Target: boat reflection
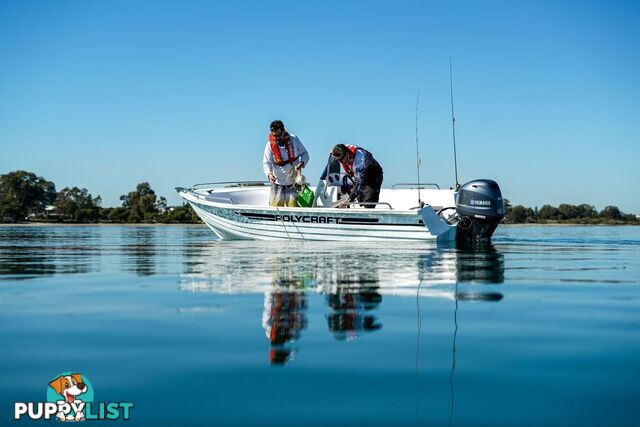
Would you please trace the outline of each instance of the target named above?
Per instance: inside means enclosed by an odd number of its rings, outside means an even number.
[[[504,255],[500,252],[492,245],[488,245],[481,248],[467,247],[458,248],[456,260],[457,282],[463,282],[488,283],[500,283],[504,282]]]
[[[337,341],[346,341],[355,339],[383,328],[380,309],[385,295],[416,298],[443,298],[458,301],[476,301],[497,302],[504,297],[493,285],[504,282],[504,255],[493,246],[480,249],[466,249],[405,244],[394,245],[393,252],[385,245],[352,245],[338,249],[327,244],[291,243],[277,245],[258,242],[217,242],[205,247],[197,254],[193,253],[185,264],[180,286],[183,291],[234,294],[264,293],[264,307],[262,325],[270,344],[269,359],[273,365],[283,365],[296,355],[295,342],[300,339],[308,323],[307,312],[310,294],[321,294],[327,307],[326,317],[328,330]]]

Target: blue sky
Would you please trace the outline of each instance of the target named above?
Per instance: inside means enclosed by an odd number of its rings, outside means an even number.
[[[254,2],[174,1],[0,1],[0,174],[24,168],[55,182],[58,188],[77,185],[103,197],[103,206],[119,206],[118,197],[145,180],[172,204],[180,203],[172,188],[210,181],[262,179],[261,159],[270,120],[278,118],[304,142],[312,157],[305,174],[314,183],[325,163],[328,150],[339,141],[368,147],[384,167],[385,186],[415,180],[415,99],[420,91],[419,130],[423,180],[449,186],[454,183],[449,94],[449,57],[453,56],[459,181],[493,177],[511,202],[535,207],[547,203],[592,203],[599,209],[609,204],[640,215],[640,199],[635,187],[640,181],[640,1],[391,1]]]

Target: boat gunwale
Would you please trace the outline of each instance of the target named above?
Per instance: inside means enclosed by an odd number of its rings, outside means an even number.
[[[209,199],[205,196],[190,190],[186,190],[179,193],[184,199],[183,195],[192,195],[196,202],[219,208],[231,210],[246,210],[269,211],[276,213],[289,212],[301,212],[321,214],[330,213],[338,213],[344,215],[356,215],[368,214],[388,216],[392,215],[403,216],[419,216],[419,208],[409,210],[389,209],[374,209],[355,206],[348,209],[328,207],[298,207],[259,205],[238,204],[218,202]],[[433,209],[431,205],[425,204]]]

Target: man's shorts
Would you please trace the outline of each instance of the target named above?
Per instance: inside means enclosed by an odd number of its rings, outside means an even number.
[[[272,182],[269,200],[269,206],[288,207],[297,207],[297,199],[299,195],[299,191],[297,190],[295,185],[285,186],[287,185],[279,185]]]

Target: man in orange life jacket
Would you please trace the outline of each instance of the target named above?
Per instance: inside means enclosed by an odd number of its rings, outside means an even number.
[[[379,195],[383,179],[383,171],[381,166],[374,158],[371,153],[364,149],[353,145],[338,144],[333,149],[331,153],[334,158],[339,161],[345,171],[346,175],[353,178],[354,184],[350,194],[349,199],[338,206],[340,208],[344,208],[348,207],[349,203],[357,200],[363,203],[377,203],[379,200]],[[372,208],[376,205],[365,205],[363,207]]]
[[[263,163],[263,171],[271,183],[271,189],[269,201],[269,206],[282,206],[295,207],[300,188],[296,188],[295,181],[296,172],[307,165],[309,160],[309,155],[298,137],[287,132],[282,121],[276,120],[270,124],[270,132],[264,152]]]

